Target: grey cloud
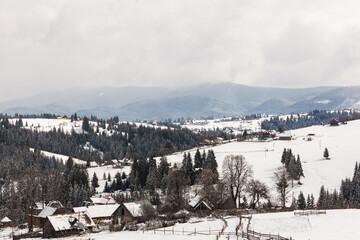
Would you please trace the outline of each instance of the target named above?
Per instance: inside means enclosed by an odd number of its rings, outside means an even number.
[[[0,2],[0,77],[1,81],[0,100],[32,95],[43,91],[81,87],[118,86],[130,85],[153,86],[165,85],[173,87],[206,82],[233,82],[251,85],[267,86],[304,87],[321,85],[358,85],[356,78],[360,72],[358,42],[359,36],[354,33],[354,29],[359,29],[358,14],[356,10],[360,5],[356,0],[332,1],[311,1],[311,5],[305,1],[271,0],[249,1],[231,0],[227,1],[213,0],[185,1],[165,0],[144,1],[114,0],[103,1],[97,0],[55,0],[49,1],[5,0]]]

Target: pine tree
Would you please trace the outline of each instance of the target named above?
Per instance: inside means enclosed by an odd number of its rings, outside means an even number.
[[[297,155],[296,166],[297,177],[300,179],[300,177],[304,177],[303,169],[302,166],[299,155]]]
[[[329,153],[327,148],[325,148],[324,152],[323,157],[327,159],[329,158]]]
[[[194,168],[202,168],[202,160],[201,155],[199,149],[197,149],[195,154],[194,161]]]
[[[306,208],[306,203],[305,198],[301,190],[297,200],[297,208],[303,210]]]
[[[107,180],[108,181],[110,182],[111,180],[111,176],[109,171],[108,175]]]
[[[318,208],[322,209],[325,208],[326,208],[326,192],[324,186],[322,186],[320,190],[319,198],[318,199],[317,204]]]
[[[99,187],[98,180],[98,178],[95,172],[94,172],[91,183],[93,184],[91,184],[94,189],[98,187]]]

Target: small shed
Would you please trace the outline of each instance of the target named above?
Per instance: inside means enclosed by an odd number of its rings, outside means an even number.
[[[91,231],[95,225],[95,224],[90,217],[86,212],[80,212],[76,213],[67,213],[48,216],[43,227],[43,238],[62,237],[77,234],[80,232]]]
[[[189,206],[191,207],[192,211],[211,211],[213,210],[213,206],[212,205],[206,198],[202,197],[199,195],[198,195],[190,201]]]
[[[12,222],[11,219],[10,220],[7,216],[5,217],[1,220],[1,226],[10,226]]]
[[[121,221],[124,222],[130,222],[137,221],[139,222],[143,216],[143,207],[146,206],[153,207],[149,200],[144,199],[146,200],[141,200],[129,202],[124,202],[120,205],[120,209]]]
[[[96,224],[102,223],[107,224],[118,224],[120,221],[121,216],[120,209],[119,210],[120,205],[118,204],[112,204],[108,205],[98,205],[83,207],[75,207],[73,208],[74,212],[87,212],[92,219]]]
[[[330,120],[329,124],[331,125],[329,126],[339,126],[339,121],[335,119],[331,119],[333,120]]]

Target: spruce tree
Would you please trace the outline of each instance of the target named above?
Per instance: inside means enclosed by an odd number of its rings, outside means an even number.
[[[91,184],[94,189],[98,187],[99,187],[98,180],[98,178],[95,172],[94,173],[92,179],[92,184]]]
[[[297,200],[297,208],[303,210],[306,208],[306,203],[305,198],[301,190]]]
[[[327,148],[325,148],[324,152],[323,157],[327,159],[328,157],[329,159],[329,153]]]
[[[200,149],[197,149],[195,154],[194,161],[194,168],[202,168],[202,161],[201,154],[199,150]]]
[[[322,185],[317,203],[317,207],[321,209],[326,208],[326,192],[324,186],[325,185]]]

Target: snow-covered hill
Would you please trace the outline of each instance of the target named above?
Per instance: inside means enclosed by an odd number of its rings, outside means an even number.
[[[276,195],[273,177],[275,170],[281,166],[280,160],[284,148],[291,148],[294,154],[299,154],[301,159],[305,177],[300,181],[304,184],[293,189],[296,197],[301,189],[305,194],[312,194],[317,197],[321,186],[325,184],[325,188],[332,190],[340,187],[340,181],[346,177],[351,177],[356,161],[360,162],[360,157],[358,153],[358,148],[360,144],[360,135],[358,133],[360,129],[360,120],[348,122],[346,125],[341,125],[337,127],[323,126],[315,126],[291,131],[294,140],[288,141],[279,141],[260,142],[256,141],[234,142],[216,146],[203,148],[207,152],[209,148],[214,150],[219,167],[220,175],[222,170],[222,163],[226,155],[233,154],[242,154],[253,167],[254,177],[263,181],[272,189],[273,198],[275,199]],[[183,153],[178,153],[166,157],[172,163],[182,164]],[[329,149],[331,160],[324,160],[323,155],[325,146]],[[316,134],[312,137],[312,141],[307,141],[307,134]],[[190,151],[193,158],[196,150],[194,149]]]

